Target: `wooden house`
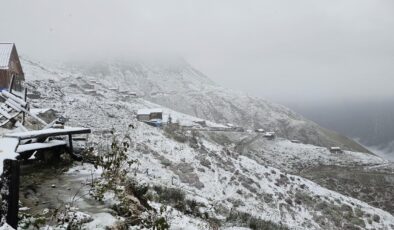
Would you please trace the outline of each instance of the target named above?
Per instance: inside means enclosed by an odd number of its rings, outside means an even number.
[[[206,121],[204,120],[198,120],[193,122],[201,126],[202,127],[207,127]]]
[[[137,111],[137,120],[141,121],[158,120],[162,120],[163,118],[163,113],[162,109],[141,109]]]
[[[22,83],[25,79],[20,60],[14,43],[0,43],[0,90],[9,89],[10,83],[11,85],[12,76],[15,76],[13,87],[13,90],[22,91]]]
[[[149,119],[150,115],[150,111],[146,109],[141,109],[137,111],[137,120],[140,121],[147,121],[151,119]]]
[[[340,147],[334,146],[336,147],[330,147],[329,149],[331,153],[343,153],[343,151]]]
[[[264,135],[265,138],[271,140],[275,139],[275,132],[265,132]]]
[[[157,119],[162,120],[163,118],[163,113],[162,109],[152,109],[150,113],[150,120],[155,119]]]

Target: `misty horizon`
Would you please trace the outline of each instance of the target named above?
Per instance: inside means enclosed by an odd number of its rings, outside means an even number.
[[[0,27],[0,218],[0,229],[68,229],[247,230],[394,229],[394,0],[388,0],[164,0],[1,0]]]
[[[165,3],[152,1],[147,2],[135,1],[60,1],[56,2],[41,0],[26,3],[23,9],[18,8],[22,1],[5,1],[8,11],[0,15],[0,27],[3,41],[15,42],[20,54],[33,60],[52,61],[87,60],[134,56],[144,56],[183,57],[195,67],[216,82],[226,87],[247,92],[251,95],[286,104],[305,103],[314,104],[347,101],[385,100],[394,97],[392,89],[394,70],[394,43],[394,26],[393,1],[336,1],[328,3],[313,1],[302,1],[296,3],[292,1],[270,2],[266,1],[220,1],[215,3],[207,1],[170,1]],[[17,17],[12,16],[16,9],[21,11]]]

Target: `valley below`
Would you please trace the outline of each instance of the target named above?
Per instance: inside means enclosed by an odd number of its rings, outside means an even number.
[[[291,108],[323,126],[352,138],[373,152],[393,162],[394,158],[394,123],[393,119],[394,115],[394,111],[393,107],[394,101],[389,99],[371,100],[359,101],[346,101],[338,103],[329,102],[320,104],[312,103],[287,103]]]
[[[93,130],[86,144],[96,156],[105,156],[119,139],[127,143],[126,160],[132,162],[125,172],[125,180],[118,189],[122,192],[105,192],[98,200],[92,188],[95,180],[106,183],[102,176],[105,169],[90,162],[74,162],[56,169],[49,168],[41,174],[27,174],[23,176],[20,197],[25,211],[24,226],[48,227],[54,229],[69,228],[75,224],[83,229],[148,229],[159,226],[172,229],[393,229],[394,225],[393,189],[394,185],[394,165],[389,161],[377,156],[350,139],[322,127],[285,107],[222,88],[183,61],[163,67],[147,63],[129,64],[112,64],[85,68],[76,66],[69,72],[62,68],[46,67],[31,61],[25,61],[27,84],[32,109],[52,108],[54,117],[66,117],[68,125],[89,127]],[[161,108],[165,117],[171,117],[177,126],[154,127],[138,120],[138,109]],[[268,138],[256,129],[276,132],[275,138]],[[67,220],[58,221],[58,210],[66,212]],[[244,129],[238,132],[230,129],[227,122]],[[332,146],[339,146],[344,150],[339,153],[328,150]],[[197,123],[205,120],[204,127]],[[129,202],[122,206],[124,200]]]

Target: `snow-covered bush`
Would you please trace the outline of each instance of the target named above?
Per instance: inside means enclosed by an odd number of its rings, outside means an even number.
[[[175,204],[185,203],[185,194],[182,190],[174,188],[168,188],[160,186],[154,186],[154,189],[158,196],[157,195],[158,202],[163,203],[177,205]]]
[[[101,152],[94,154],[94,150],[90,152],[89,157],[93,162],[96,168],[100,167],[102,171],[100,178],[93,183],[94,190],[93,195],[95,199],[99,200],[103,200],[104,194],[108,192],[112,192],[118,196],[122,196],[124,189],[125,184],[128,179],[127,175],[130,170],[131,165],[136,162],[129,159],[129,149],[131,144],[128,134],[125,135],[121,138],[117,137],[112,129],[112,142],[109,151]],[[133,126],[129,126],[129,130],[130,128]]]
[[[86,155],[86,159],[102,170],[100,177],[92,183],[93,190],[92,194],[94,198],[101,201],[105,198],[105,194],[112,193],[117,201],[111,208],[119,215],[125,219],[122,223],[118,223],[118,227],[122,226],[126,227],[136,225],[145,227],[149,229],[165,230],[169,229],[169,225],[164,217],[149,206],[148,201],[145,196],[148,190],[148,186],[144,184],[140,184],[136,181],[129,178],[128,174],[130,171],[130,167],[137,161],[129,159],[132,144],[131,139],[128,134],[133,125],[130,125],[125,135],[121,137],[117,136],[114,131],[111,131],[112,135],[112,142],[108,151],[96,152],[92,148]]]

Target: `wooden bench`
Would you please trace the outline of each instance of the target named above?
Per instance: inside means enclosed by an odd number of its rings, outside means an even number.
[[[19,154],[26,152],[44,149],[48,149],[56,147],[65,147],[67,146],[67,142],[62,140],[48,140],[50,141],[39,143],[41,142],[35,143],[23,144],[19,144],[16,149],[16,153],[20,153]]]
[[[29,157],[35,151],[39,150],[55,148],[60,147],[68,147],[70,155],[75,159],[80,160],[81,156],[74,154],[72,141],[73,141],[72,135],[83,134],[88,134],[92,132],[89,128],[71,127],[66,127],[62,128],[52,128],[40,130],[28,131],[24,132],[10,133],[3,136],[10,138],[15,138],[19,141],[15,148],[15,152],[19,154],[24,158]],[[62,140],[50,139],[57,137],[63,137],[68,136],[68,144],[66,140]]]

